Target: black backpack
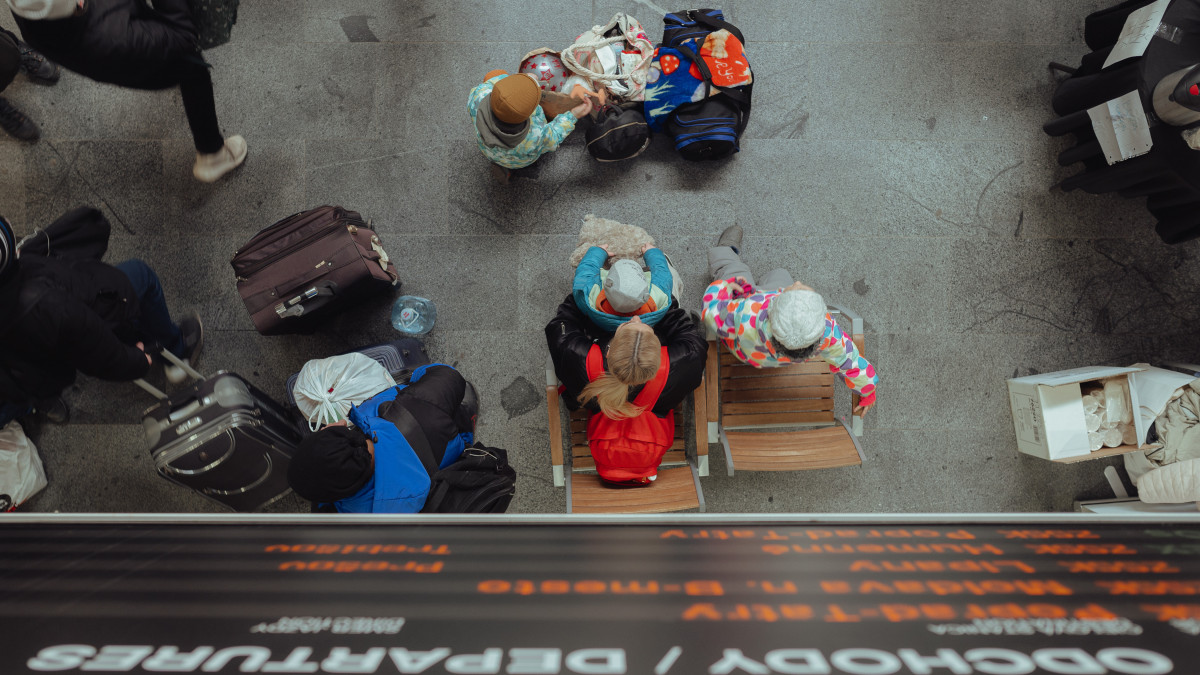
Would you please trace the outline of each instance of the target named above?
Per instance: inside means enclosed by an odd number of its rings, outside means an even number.
[[[597,120],[587,129],[585,136],[587,149],[598,161],[609,162],[630,159],[642,153],[648,146],[651,140],[651,132],[642,112],[635,109],[625,109],[608,103],[599,111]]]
[[[508,462],[506,450],[486,447],[478,442],[465,449],[459,459],[448,467],[439,470],[432,475],[430,491],[422,513],[504,513],[515,495],[516,474]]]
[[[745,45],[745,40],[740,30],[724,20],[722,11],[710,8],[677,12],[665,15],[663,45],[677,50],[690,59],[700,73],[710,91],[716,89],[719,93],[694,102],[681,105],[674,110],[665,125],[666,132],[675,138],[677,151],[687,160],[710,160],[721,159],[739,151],[738,142],[744,131],[750,115],[753,84],[737,87],[720,87],[712,83],[712,75],[707,64],[686,41],[693,40],[697,51],[709,33],[725,29]]]

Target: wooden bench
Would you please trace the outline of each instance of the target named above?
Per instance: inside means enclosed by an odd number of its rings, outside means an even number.
[[[708,473],[708,443],[706,405],[706,389],[703,384],[693,392],[691,406],[681,405],[675,409],[675,442],[660,464],[657,478],[651,486],[634,488],[612,488],[604,485],[595,470],[595,464],[588,445],[586,429],[589,412],[581,408],[564,415],[559,392],[559,383],[553,369],[553,364],[548,359],[546,385],[554,485],[567,488],[567,513],[656,513],[689,510],[706,511],[699,477]],[[685,407],[692,407],[689,425]],[[569,442],[570,452],[564,452],[564,441]],[[689,446],[688,437],[694,439],[694,448]]]
[[[743,363],[711,334],[705,374],[708,418],[708,442],[721,442],[725,452],[728,475],[734,475],[735,468],[752,471],[797,471],[861,465],[865,458],[857,438],[862,434],[861,416],[852,415],[852,426],[834,416],[834,396],[837,379],[824,361],[817,359],[775,368],[755,368]],[[864,343],[861,317],[839,306],[830,305],[830,313],[843,315],[850,320],[852,340],[861,353]],[[858,406],[859,396],[852,394],[852,407]]]

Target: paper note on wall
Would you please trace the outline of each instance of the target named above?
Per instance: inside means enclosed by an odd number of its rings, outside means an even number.
[[[1156,0],[1156,1],[1131,13],[1127,19],[1117,41],[1103,65],[1104,68],[1119,61],[1129,58],[1141,56],[1144,52],[1158,29],[1170,0]]]
[[[1149,125],[1137,90],[1133,90],[1125,95],[1089,109],[1088,113],[1096,136],[1100,143],[1109,165],[1147,153],[1152,147]]]

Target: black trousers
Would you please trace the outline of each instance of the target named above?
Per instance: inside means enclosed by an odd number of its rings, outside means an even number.
[[[224,146],[224,139],[221,133],[215,107],[214,90],[209,67],[198,55],[195,60],[189,59],[181,63],[180,89],[186,114],[197,152],[207,154],[218,152]]]
[[[20,55],[17,36],[6,30],[0,28],[0,91],[6,89],[12,82],[19,71],[20,61]]]

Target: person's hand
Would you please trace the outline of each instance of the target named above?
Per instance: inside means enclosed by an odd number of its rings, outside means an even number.
[[[734,283],[742,287],[753,286],[746,277],[738,276],[733,278]]]
[[[865,406],[860,404],[854,408],[853,413],[861,418],[865,417],[866,412],[873,406]]]
[[[348,427],[348,419],[343,419],[334,423],[323,425],[320,429],[324,429],[332,427]]]
[[[608,245],[602,244],[601,244],[597,246],[602,249],[610,258],[612,254],[609,249]]]
[[[151,355],[145,352],[145,347],[143,342],[137,342],[136,347],[143,352],[146,358],[148,364],[152,365],[153,363]]]
[[[658,248],[650,243],[644,243],[641,249],[641,254],[643,255],[649,250],[653,248]]]
[[[593,105],[590,98],[585,98],[582,103],[571,110],[576,119],[581,119],[591,113],[593,109]]]

